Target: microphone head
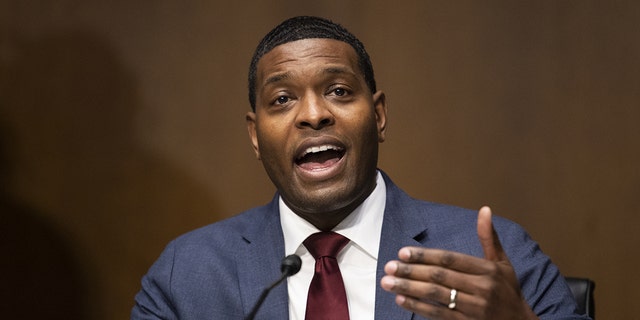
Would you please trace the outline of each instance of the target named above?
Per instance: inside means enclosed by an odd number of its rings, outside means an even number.
[[[300,257],[294,254],[287,256],[282,260],[281,267],[281,272],[288,277],[293,275],[297,273],[301,268],[302,262]]]

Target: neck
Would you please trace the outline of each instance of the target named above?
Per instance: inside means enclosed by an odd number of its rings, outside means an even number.
[[[369,197],[374,190],[377,184],[373,183],[365,192],[361,193],[359,197],[345,206],[336,210],[330,211],[323,211],[321,208],[317,210],[302,210],[291,205],[287,200],[283,198],[285,203],[294,213],[307,221],[322,231],[331,231],[348,216]]]

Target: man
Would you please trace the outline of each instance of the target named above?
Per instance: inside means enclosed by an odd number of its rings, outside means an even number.
[[[281,257],[295,253],[302,258],[302,270],[268,296],[255,317],[261,319],[309,319],[313,316],[327,315],[340,307],[333,305],[310,310],[315,258],[307,237],[322,231],[331,231],[347,238],[343,249],[336,255],[344,286],[346,313],[341,319],[563,319],[587,319],[574,313],[575,303],[559,271],[518,225],[492,215],[487,206],[478,212],[415,200],[404,193],[383,173],[377,169],[378,143],[385,141],[386,107],[384,92],[377,90],[370,60],[360,41],[342,27],[327,20],[313,17],[297,17],[285,21],[264,37],[254,54],[249,73],[249,97],[252,110],[245,116],[254,151],[278,191],[271,203],[187,234],[171,242],[143,280],[131,319],[242,319],[249,313],[265,287],[279,277]]]

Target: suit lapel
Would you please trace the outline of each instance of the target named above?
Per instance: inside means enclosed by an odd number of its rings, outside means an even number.
[[[416,238],[424,236],[426,229],[426,222],[422,219],[417,219],[418,215],[413,213],[417,208],[414,200],[393,184],[393,182],[383,173],[387,189],[386,202],[378,257],[377,274],[376,306],[375,319],[412,319],[415,314],[398,306],[395,302],[395,294],[390,293],[382,289],[379,284],[380,280],[384,274],[384,265],[389,261],[398,259],[397,254],[399,249],[405,246],[423,246]]]
[[[250,312],[265,288],[266,288],[279,278],[281,274],[280,270],[281,260],[285,255],[284,240],[279,217],[278,196],[277,193],[271,203],[263,207],[257,208],[258,212],[250,217],[261,221],[254,221],[243,235],[246,245],[240,248],[237,261],[240,292],[246,315]],[[256,319],[288,319],[288,300],[286,281],[272,290],[267,297],[256,315]]]
[[[254,210],[259,210],[249,218],[261,220],[247,225],[251,225],[243,235],[247,245],[239,249],[237,262],[240,293],[246,314],[248,314],[264,289],[280,276],[280,263],[285,254],[284,247],[284,239],[280,223],[278,203],[278,193],[270,204]],[[414,314],[398,306],[395,302],[395,295],[385,291],[379,286],[379,282],[384,274],[383,268],[388,261],[397,259],[397,251],[404,246],[422,246],[423,244],[415,239],[425,236],[426,228],[426,219],[419,219],[415,211],[419,210],[414,200],[401,190],[383,173],[387,189],[386,203],[383,222],[377,268],[377,283],[375,309],[375,319],[391,319],[408,320],[413,319]],[[257,314],[255,319],[288,319],[288,296],[286,284],[284,283],[272,290]]]

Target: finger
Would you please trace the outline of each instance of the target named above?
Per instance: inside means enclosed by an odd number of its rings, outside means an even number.
[[[445,269],[452,270],[467,274],[473,274],[477,275],[484,274],[493,270],[490,265],[488,266],[485,259],[457,252],[438,249],[432,249],[417,247],[405,247],[400,250],[399,255],[400,261],[406,264],[410,264],[416,266],[420,265],[437,266]],[[419,273],[415,273],[413,277],[418,278]]]
[[[499,239],[497,233],[493,227],[492,220],[492,214],[491,210],[487,205],[479,209],[477,227],[478,237],[480,242],[486,259],[492,261],[498,261],[507,260],[506,255]]]
[[[387,275],[396,282],[404,279],[418,281],[427,284],[435,284],[449,289],[454,288],[464,291],[471,292],[475,291],[474,286],[482,282],[482,276],[463,273],[453,270],[434,265],[412,264],[405,263],[398,261],[390,261],[385,265],[384,270]]]
[[[449,309],[448,306],[452,302],[451,297],[452,289],[434,284],[395,278],[391,276],[385,276],[381,281],[382,288],[390,292],[397,294],[396,299],[396,303],[404,308],[431,319],[456,319],[451,316],[461,316],[464,314],[476,314],[481,308],[483,301],[472,295],[464,293],[459,290],[456,295],[454,309]]]
[[[435,320],[446,319],[467,319],[459,310],[452,310],[444,306],[437,304],[422,301],[422,300],[407,296],[397,295],[396,298],[396,304],[411,312],[426,318]]]
[[[390,276],[385,276],[380,280],[381,287],[385,290],[393,293],[425,302],[442,306],[448,304],[450,301],[450,296],[451,290],[450,288],[433,283],[416,281]]]

